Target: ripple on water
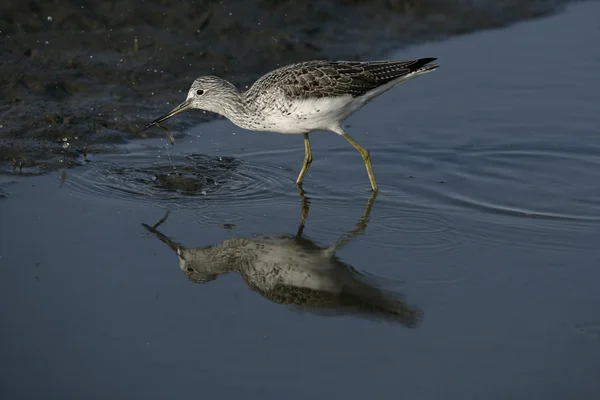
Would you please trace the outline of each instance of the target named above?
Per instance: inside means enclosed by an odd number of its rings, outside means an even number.
[[[600,160],[597,156],[600,149],[583,148],[576,145],[567,145],[560,147],[539,143],[521,143],[499,146],[491,146],[486,149],[462,149],[448,165],[448,170],[452,171],[457,184],[438,189],[436,194],[448,203],[484,213],[536,219],[591,222],[599,222],[600,192],[596,189],[600,174]]]
[[[400,248],[423,253],[442,252],[457,250],[464,245],[464,236],[459,232],[458,223],[446,214],[432,209],[418,208],[394,208],[386,207],[378,212],[370,219],[369,226],[370,231],[369,240],[375,246]]]
[[[551,252],[581,250],[593,250],[597,245],[593,238],[597,236],[600,220],[600,192],[596,189],[600,176],[600,159],[595,155],[597,150],[587,145],[584,149],[575,144],[558,147],[558,144],[530,143],[521,142],[477,148],[459,148],[440,165],[449,175],[448,184],[423,188],[424,195],[436,200],[461,220],[467,240],[485,245],[499,245],[505,247],[539,248]]]
[[[552,143],[520,139],[509,142],[479,145],[450,144],[446,147],[418,142],[411,142],[404,145],[383,143],[373,146],[372,157],[378,180],[384,192],[397,197],[406,197],[432,204],[489,214],[538,219],[548,219],[596,222],[600,221],[600,193],[597,189],[597,183],[600,179],[600,147],[594,144]]]
[[[246,203],[271,199],[285,195],[293,186],[293,182],[281,168],[272,165],[249,162],[238,158],[201,155],[173,157],[167,161],[149,161],[147,157],[128,157],[124,162],[95,162],[83,171],[78,171],[66,182],[70,187],[79,192],[91,195],[116,198],[128,201],[145,202],[170,206],[199,208],[204,203],[216,200],[225,201],[229,204],[242,201]]]
[[[362,243],[373,247],[404,249],[419,253],[430,253],[453,251],[461,248],[464,244],[465,236],[461,234],[459,222],[443,210],[438,210],[428,206],[416,205],[407,200],[396,197],[391,197],[384,193],[379,193],[372,203],[372,207],[367,222],[364,236],[360,239]],[[367,208],[371,194],[359,192],[354,196],[348,196],[344,199],[330,198],[311,200],[314,212],[308,221],[311,234],[320,237],[333,238],[338,235],[359,226]],[[311,220],[334,219],[327,217],[335,215],[335,224],[312,223]]]
[[[446,147],[410,143],[405,145],[379,143],[370,147],[375,170],[381,191],[376,201],[365,241],[377,246],[390,246],[428,252],[455,249],[467,244],[494,245],[548,249],[553,251],[590,250],[596,246],[591,238],[596,237],[600,218],[600,194],[597,184],[600,179],[600,149],[591,145],[541,143],[522,140],[523,141],[481,146],[453,145]],[[333,152],[337,161],[336,173],[361,180],[359,185],[342,185],[317,193],[316,199],[322,198],[329,204],[333,198],[343,208],[349,197],[362,199],[366,174],[357,175],[364,167],[358,163],[352,163],[350,150],[336,148]],[[408,179],[413,174],[416,179]]]

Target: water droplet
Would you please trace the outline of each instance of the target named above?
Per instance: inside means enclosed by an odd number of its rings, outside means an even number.
[[[47,16],[47,21],[51,22],[53,18],[51,17],[53,16]]]
[[[204,190],[200,193],[203,195],[206,195],[207,194],[206,190]]]
[[[63,142],[67,142],[68,140],[67,136],[66,138],[65,136],[62,140]]]
[[[62,146],[63,149],[67,149],[68,148],[70,144],[68,142],[64,142]]]

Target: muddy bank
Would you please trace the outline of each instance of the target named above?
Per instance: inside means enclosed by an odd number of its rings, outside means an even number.
[[[378,58],[391,50],[405,45],[486,28],[502,26],[512,22],[554,12],[566,1],[536,0],[473,1],[415,0],[338,0],[308,4],[293,1],[255,0],[181,2],[172,0],[76,1],[67,2],[34,0],[27,2],[7,1],[0,6],[0,77],[2,118],[0,122],[0,171],[34,174],[83,163],[87,152],[114,152],[127,140],[165,135],[161,130],[140,131],[144,122],[181,101],[193,79],[199,75],[212,74],[221,76],[240,86],[249,85],[260,75],[280,65],[301,60],[324,58],[353,59]],[[191,113],[171,122],[177,138],[183,128],[215,116],[199,113]]]

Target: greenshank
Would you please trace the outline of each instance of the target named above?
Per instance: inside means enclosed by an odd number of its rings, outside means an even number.
[[[214,76],[199,77],[192,84],[185,101],[167,113],[150,122],[146,128],[160,123],[183,111],[190,109],[201,109],[222,115],[238,126],[246,130],[276,132],[286,134],[304,134],[305,159],[296,182],[299,188],[312,161],[309,133],[316,131],[332,131],[344,137],[361,155],[366,167],[373,192],[378,190],[368,151],[343,130],[341,123],[371,100],[395,86],[408,80],[436,69],[439,65],[431,64],[437,58],[422,58],[402,61],[331,61],[319,60],[292,64],[272,71],[260,78],[246,91],[242,92],[229,82]]]

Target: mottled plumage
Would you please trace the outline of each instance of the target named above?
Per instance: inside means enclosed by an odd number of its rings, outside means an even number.
[[[186,101],[168,113],[152,121],[148,126],[159,123],[186,109],[197,108],[221,114],[242,128],[257,131],[270,131],[289,134],[303,134],[305,143],[305,160],[296,184],[301,184],[312,158],[308,133],[319,130],[333,131],[343,136],[359,151],[365,163],[373,191],[377,189],[368,151],[346,134],[341,126],[341,122],[374,98],[398,84],[435,69],[437,65],[430,64],[436,58],[423,58],[409,61],[373,61],[367,62],[345,61],[310,61],[288,65],[268,73],[255,82],[247,91],[241,92],[232,84],[217,77],[209,76],[197,78],[191,86]]]
[[[377,61],[369,62],[347,61],[312,61],[288,65],[268,73],[255,82],[243,95],[250,103],[271,90],[282,90],[285,95],[292,99],[303,99],[331,97],[350,95],[355,98],[364,95],[370,91],[395,79],[402,77],[419,70],[429,63],[435,61],[435,57],[406,61]],[[429,66],[426,70],[433,70],[437,66]]]

